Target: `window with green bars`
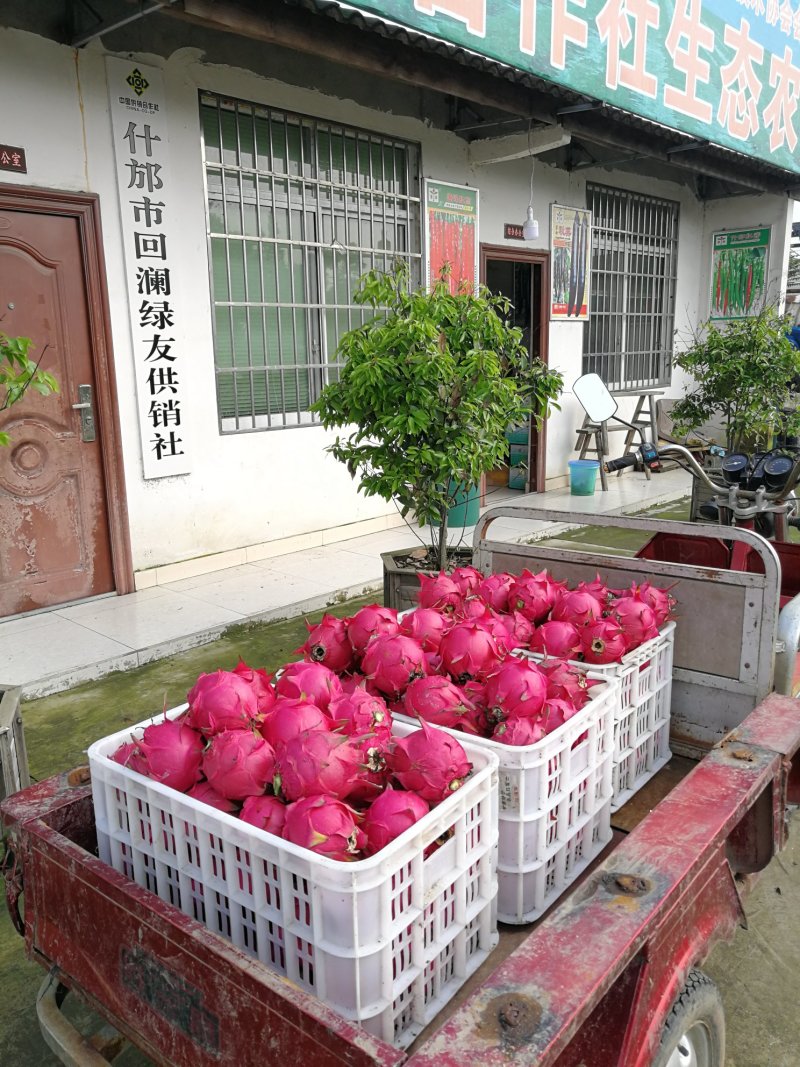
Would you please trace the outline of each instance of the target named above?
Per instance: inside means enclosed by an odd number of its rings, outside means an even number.
[[[398,257],[410,263],[413,278],[420,276],[419,148],[415,144],[205,92],[200,99],[206,181],[218,407],[222,432],[237,432],[312,424],[316,419],[308,409],[326,383],[335,379],[339,369],[336,354],[340,335],[366,321],[370,313],[352,301],[359,277],[369,269],[389,270]]]

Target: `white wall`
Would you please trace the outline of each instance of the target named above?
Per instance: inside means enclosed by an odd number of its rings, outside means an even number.
[[[2,139],[27,148],[28,175],[2,175],[2,181],[98,193],[101,204],[134,561],[136,570],[394,513],[393,506],[359,495],[346,470],[323,451],[333,437],[318,427],[221,436],[217,428],[198,95],[201,88],[395,135],[422,144],[423,175],[481,187],[481,241],[503,245],[503,222],[522,221],[527,205],[530,173],[527,160],[470,168],[465,141],[419,121],[285,84],[234,68],[203,63],[199,52],[184,48],[167,59],[138,54],[135,61],[163,68],[168,99],[173,180],[181,190],[180,283],[187,311],[177,340],[182,351],[192,353],[191,379],[183,405],[194,468],[189,476],[146,481],[142,478],[128,311],[103,50],[97,41],[79,53],[23,32],[0,30],[0,91],[5,102]],[[584,206],[586,180],[679,200],[681,206],[676,327],[681,333],[707,311],[710,230],[725,226],[775,223],[774,242],[788,225],[786,203],[774,198],[739,199],[704,207],[682,186],[604,170],[585,170],[573,176],[538,163],[534,184],[534,205],[542,236],[532,246],[547,248],[550,202]],[[582,413],[569,391],[548,429],[548,479],[563,479]],[[582,324],[553,322],[550,327],[550,362],[563,372],[568,388],[581,371]]]

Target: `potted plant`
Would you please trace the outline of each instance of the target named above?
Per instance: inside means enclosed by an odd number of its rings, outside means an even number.
[[[563,383],[562,375],[528,354],[520,330],[507,324],[509,301],[483,287],[450,292],[445,271],[429,290],[411,287],[408,266],[399,263],[391,273],[368,272],[361,280],[354,300],[373,309],[373,318],[342,336],[338,351],[344,365],[338,380],[327,385],[314,406],[324,426],[348,428],[328,449],[357,478],[364,493],[397,502],[404,517],[412,513],[419,527],[429,526],[431,543],[415,562],[418,569],[448,569],[448,511],[478,485],[484,471],[506,463],[506,429],[531,415],[540,422],[555,405]]]
[[[790,395],[793,381],[800,373],[800,353],[787,336],[792,322],[767,303],[758,314],[720,324],[709,321],[700,328],[688,348],[674,357],[674,365],[690,373],[693,379],[684,396],[673,405],[671,413],[677,433],[686,435],[715,419],[721,423],[725,437],[724,445],[728,451],[754,451],[770,448],[778,431],[790,436],[800,432],[800,413],[792,409]],[[710,496],[694,479],[691,516],[696,519],[700,507]]]
[[[694,431],[714,417],[721,417],[726,436],[725,448],[734,451],[769,447],[776,432],[781,429],[791,434],[800,430],[800,414],[788,410],[793,379],[800,375],[800,353],[787,336],[792,323],[772,305],[766,305],[758,314],[721,324],[710,322],[701,327],[688,348],[674,357],[674,365],[690,373],[694,380],[684,396],[674,404],[671,414],[679,434]]]

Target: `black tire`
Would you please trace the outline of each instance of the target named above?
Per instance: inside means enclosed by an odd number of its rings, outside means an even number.
[[[717,985],[701,970],[690,970],[686,983],[665,1021],[658,1050],[651,1067],[683,1067],[690,1064],[694,1067],[724,1067],[725,1055],[725,1022],[722,1000]]]

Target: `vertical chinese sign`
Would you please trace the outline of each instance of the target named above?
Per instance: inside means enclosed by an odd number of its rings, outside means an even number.
[[[426,283],[428,287],[438,279],[441,269],[447,264],[450,269],[449,281],[450,291],[455,294],[465,281],[471,291],[478,282],[478,190],[469,187],[452,185],[436,181],[425,180],[425,235],[427,259],[426,264]]]
[[[550,233],[551,253],[551,320],[587,321],[589,317],[589,289],[591,262],[592,215],[589,210],[552,204]]]
[[[185,362],[176,337],[181,326],[175,291],[176,235],[180,197],[170,169],[167,118],[161,71],[107,56],[107,69],[124,249],[126,290],[130,309],[138,413],[141,436],[144,478],[149,479],[186,473],[191,469],[184,436]]]
[[[770,227],[713,233],[712,246],[711,307],[710,314],[711,320],[727,320],[757,315],[764,305],[765,298],[770,236]]]

